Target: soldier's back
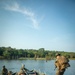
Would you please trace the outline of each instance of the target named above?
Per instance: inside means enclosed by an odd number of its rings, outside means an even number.
[[[6,68],[3,68],[2,71],[2,75],[7,75],[8,71]]]
[[[68,63],[70,61],[64,56],[59,56],[61,57],[57,58],[57,61],[61,64]]]

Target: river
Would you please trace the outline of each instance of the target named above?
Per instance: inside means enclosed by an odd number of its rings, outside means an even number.
[[[0,71],[1,73],[2,66],[5,65],[7,69],[12,71],[15,72],[19,72],[22,64],[25,64],[25,67],[30,70],[35,69],[35,70],[43,72],[47,74],[48,75],[55,75],[56,70],[55,72],[54,68],[55,69],[54,63],[55,61],[54,60],[50,60],[46,62],[45,60],[0,60]],[[66,75],[75,75],[75,60],[70,60],[70,63],[71,67],[67,69],[65,73],[63,74]]]

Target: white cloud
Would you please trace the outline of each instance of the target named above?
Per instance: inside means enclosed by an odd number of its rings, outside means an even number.
[[[19,4],[15,2],[14,4],[10,5],[6,5],[6,7],[4,7],[4,9],[16,12],[18,12],[27,16],[27,18],[31,21],[33,26],[32,27],[36,29],[40,28],[39,27],[39,22],[37,20],[34,12],[32,12],[25,8],[21,8]]]

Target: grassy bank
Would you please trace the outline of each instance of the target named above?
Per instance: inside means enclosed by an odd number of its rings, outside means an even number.
[[[46,58],[24,58],[22,57],[18,59],[23,60],[28,60],[26,59],[31,60],[46,60]]]
[[[75,58],[70,58],[70,60],[75,60]]]
[[[4,57],[2,56],[0,56],[0,59],[4,59]]]
[[[29,58],[21,57],[17,59],[6,59],[2,56],[0,56],[0,60],[55,60],[57,58]],[[75,60],[75,58],[69,58],[69,60]]]

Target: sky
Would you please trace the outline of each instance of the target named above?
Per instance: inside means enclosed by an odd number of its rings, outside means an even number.
[[[75,0],[0,0],[0,47],[9,47],[20,49],[20,48],[25,49],[35,49],[44,48],[46,50],[62,51],[75,52]]]

